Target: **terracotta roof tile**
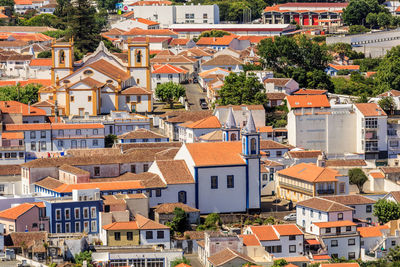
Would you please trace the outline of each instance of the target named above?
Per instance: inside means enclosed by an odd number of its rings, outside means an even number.
[[[30,210],[35,207],[37,207],[37,205],[29,203],[23,203],[5,210],[1,211],[0,212],[0,218],[3,218],[12,220],[16,220],[16,219]]]
[[[309,182],[320,182],[337,181],[336,177],[341,176],[339,172],[333,169],[315,166],[317,165],[310,163],[301,163],[296,165],[295,165],[277,172],[278,174],[295,178],[301,180]]]
[[[179,38],[175,38],[170,42],[170,46],[186,45],[190,40],[190,39],[185,38],[177,39]]]
[[[322,155],[322,152],[319,150],[310,150],[308,151],[289,151],[288,153],[291,158],[318,158],[318,156]]]
[[[227,248],[223,250],[209,257],[208,256],[208,261],[214,266],[222,266],[235,259],[239,258],[246,262],[255,263],[254,260],[249,257],[248,256],[238,252],[229,248]]]
[[[43,116],[47,114],[44,110],[31,106],[29,109],[29,106],[25,104],[15,101],[0,101],[0,109],[1,113],[10,114],[21,114],[24,116]]]
[[[384,179],[385,177],[385,176],[382,172],[378,171],[379,172],[370,172],[369,174],[372,178],[377,179]]]
[[[265,225],[261,226],[250,226],[252,233],[261,241],[270,241],[279,240],[279,238],[272,225]]]
[[[209,141],[221,141],[222,139],[222,130],[217,130],[203,135],[199,137],[200,140]]]
[[[381,96],[386,97],[390,96],[394,96],[396,97],[400,96],[400,91],[398,90],[390,90],[388,91],[383,93],[378,96]],[[400,9],[400,6],[399,7]]]
[[[45,248],[44,243],[48,243],[48,233],[43,231],[39,232],[39,231],[35,232],[12,232],[8,235],[4,237],[4,244],[6,247],[13,248],[20,248],[25,247],[28,249],[33,249],[34,251],[41,252],[41,253],[45,252]]]
[[[176,36],[179,35],[175,32],[171,30],[167,29],[149,29],[147,30],[139,28],[134,28],[130,30],[122,34],[122,35],[129,36],[145,35],[148,36]]]
[[[357,166],[365,166],[367,165],[365,161],[366,160],[358,159],[334,159],[330,160],[327,160],[326,162],[326,166],[329,167],[339,167],[352,166],[350,167]]]
[[[281,100],[283,101],[287,95],[284,93],[266,93],[267,99],[270,100]]]
[[[172,3],[171,1],[161,0],[145,0],[143,1],[138,1],[131,4],[129,5],[132,6],[144,6],[161,5],[171,5]]]
[[[389,174],[400,173],[400,167],[380,167],[379,169],[385,174]]]
[[[79,175],[90,175],[90,172],[87,171],[76,167],[65,164],[61,166],[60,165],[59,170],[61,170],[72,174]]]
[[[261,246],[261,244],[258,240],[254,234],[247,234],[245,235],[243,234],[238,236],[243,239],[243,245],[246,246]]]
[[[291,95],[286,97],[287,101],[291,108],[302,108],[321,107],[330,107],[330,104],[328,99],[326,95]]]
[[[0,172],[0,176],[12,176],[21,175],[21,169],[20,165],[1,165]]]
[[[139,228],[136,222],[137,221],[129,221],[127,222],[116,222],[109,224],[103,226],[103,229],[112,231],[117,230],[138,230]]]
[[[152,92],[143,87],[135,86],[133,86],[123,90],[121,93],[123,95],[151,95],[152,93]]]
[[[148,172],[144,172],[136,174],[128,172],[127,172],[122,175],[117,177],[107,178],[94,178],[90,179],[90,183],[96,183],[94,184],[105,183],[119,183],[119,186],[124,187],[123,182],[140,182],[140,185],[147,189],[152,188],[163,188],[167,187],[163,180],[159,177],[159,175],[154,173]]]
[[[24,133],[22,132],[2,132],[4,133],[0,133],[1,137],[1,139],[10,140],[20,139],[24,139]]]
[[[186,128],[199,129],[208,129],[217,128],[221,128],[221,125],[217,117],[215,116],[212,116],[196,121],[185,126]]]
[[[154,66],[154,71],[153,69],[152,74],[172,74],[187,73],[188,71],[183,69],[176,66],[174,66],[169,64],[165,64],[163,65],[158,65]]]
[[[206,110],[202,111],[170,111],[160,116],[161,118],[166,120],[167,122],[174,123],[181,123],[189,121],[197,121],[208,117],[212,115],[212,111],[210,110]]]
[[[228,46],[236,37],[237,36],[230,35],[226,35],[222,37],[201,37],[196,43],[196,45],[205,45],[212,46],[216,45],[221,46]]]
[[[339,65],[329,64],[330,67],[337,70],[359,70],[360,68],[360,66],[358,65]]]
[[[236,65],[240,65],[245,64],[241,60],[229,55],[219,55],[207,61],[202,64],[204,66],[217,66]]]
[[[159,23],[157,22],[142,18],[134,18],[131,20],[137,21],[139,22],[150,26],[159,25]]]
[[[347,206],[328,199],[327,199],[316,197],[307,200],[301,201],[297,203],[297,206],[302,206],[317,210],[328,212],[348,211],[353,210],[352,208]]]
[[[220,109],[225,108],[223,109],[231,108],[235,111],[242,110],[265,110],[264,106],[262,105],[229,105],[225,106],[217,106],[216,109]]]
[[[167,184],[183,184],[194,183],[194,179],[189,170],[184,160],[159,160],[155,162],[157,165],[164,179]]]
[[[268,83],[272,83],[276,86],[283,87],[291,80],[293,79],[289,78],[269,78],[264,80],[264,84]]]
[[[50,58],[36,58],[38,59],[33,59],[31,60],[29,65],[32,66],[47,66],[51,67],[52,65],[52,59]]]
[[[273,225],[273,228],[278,232],[280,236],[298,235],[303,235],[303,232],[294,224],[283,224],[281,225]]]
[[[377,226],[361,227],[357,227],[357,231],[359,232],[361,237],[364,238],[375,237],[379,237],[383,236],[383,233],[380,231],[383,229],[390,229],[389,226],[385,225],[380,225],[382,226]]]
[[[60,123],[52,123],[51,126],[51,128],[55,130],[62,129],[100,129],[104,128],[104,125],[99,123],[78,124],[70,123],[72,124]]]
[[[322,197],[322,198],[337,202],[338,203],[345,205],[359,205],[370,204],[374,204],[376,201],[370,198],[360,195],[338,195],[336,196],[326,196]]]
[[[183,210],[187,213],[192,212],[200,212],[200,210],[189,206],[185,204],[179,202],[177,203],[164,203],[153,207],[154,211],[160,214],[171,214],[174,212],[175,208],[179,208]]]
[[[301,89],[293,93],[295,95],[320,95],[325,94],[329,91],[326,90],[312,89]]]
[[[126,133],[123,134],[117,137],[120,139],[148,139],[161,138],[166,139],[167,137],[163,135],[157,133],[143,128]]]
[[[280,143],[276,142],[277,141],[267,140],[261,140],[260,143],[260,148],[261,150],[276,149],[289,149],[289,147]]]
[[[355,106],[365,117],[372,117],[383,116],[387,116],[387,115],[384,111],[378,104],[374,103],[356,103]]]
[[[392,191],[390,192],[386,195],[390,195],[398,202],[400,202],[400,191]]]
[[[135,220],[140,230],[160,229],[170,229],[169,227],[162,224],[160,224],[143,216],[139,214],[136,214],[135,216]]]
[[[353,222],[344,220],[345,221],[340,221],[322,222],[314,222],[313,224],[319,227],[320,228],[326,228],[339,227],[350,226],[354,226],[358,225]]]
[[[32,123],[30,124],[9,124],[5,125],[6,127],[6,131],[19,131],[36,130],[50,130],[51,128],[51,124],[47,123]]]
[[[209,143],[190,143],[186,144],[186,146],[193,159],[196,166],[209,166],[232,165],[243,165],[245,164],[244,160],[241,156],[241,149],[242,145],[241,142],[211,142]]]

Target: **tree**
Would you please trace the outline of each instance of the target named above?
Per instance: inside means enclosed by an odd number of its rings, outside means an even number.
[[[396,263],[400,262],[400,246],[397,245],[396,247],[392,248],[389,249],[389,251],[386,256],[386,259],[392,262],[398,262]]]
[[[396,90],[400,90],[400,46],[396,46],[389,50],[379,65],[375,79],[376,83],[376,89],[375,94],[379,94],[387,91],[392,89]]]
[[[185,96],[185,88],[181,85],[176,83],[170,82],[157,85],[155,95],[156,93],[156,97],[160,99],[161,101],[169,103],[171,110],[173,107],[174,100],[178,102],[179,98]]]
[[[366,26],[360,25],[351,25],[349,28],[349,34],[359,34],[364,33],[369,31],[370,30],[365,27]]]
[[[199,39],[202,37],[222,37],[226,35],[230,35],[230,33],[222,30],[213,30],[209,31],[205,31],[200,34]]]
[[[377,16],[377,22],[379,26],[383,28],[387,28],[391,23],[391,15],[385,12],[380,12]]]
[[[5,6],[14,7],[15,2],[13,1],[15,0],[0,0],[0,6]]]
[[[171,229],[173,232],[182,233],[188,228],[188,224],[187,215],[185,211],[183,209],[179,208],[175,208],[173,214],[174,212],[174,217],[172,221],[167,224]]]
[[[363,187],[364,183],[368,180],[368,178],[365,174],[362,169],[358,168],[352,168],[354,169],[350,169],[348,173],[349,179],[350,184],[356,185],[359,190],[360,193],[363,193]]]
[[[97,0],[98,6],[100,8],[105,9],[111,11],[111,10],[115,10],[116,8],[116,4],[122,1],[118,0]]]
[[[395,103],[392,97],[384,97],[378,101],[378,104],[383,110],[388,111],[389,111],[390,114],[393,114],[393,112],[395,109]]]
[[[52,52],[49,50],[45,51],[43,51],[38,54],[37,57],[40,58],[51,58],[52,56]]]
[[[116,135],[110,134],[106,136],[105,139],[105,147],[113,147],[114,144],[117,139],[118,139]]]
[[[252,104],[263,104],[267,103],[267,98],[266,94],[261,91],[265,88],[263,86],[255,75],[251,73],[247,76],[246,73],[242,72],[238,74],[231,72],[225,79],[224,85],[222,87],[219,92],[220,97],[216,102],[221,105],[226,105],[233,104],[231,105]]]
[[[38,91],[41,86],[39,85],[31,84],[25,85],[27,86],[22,87],[18,84],[17,86],[9,86],[1,87],[0,90],[0,101],[18,101],[25,104],[31,103],[32,104],[37,102],[38,98]]]
[[[197,230],[201,231],[206,230],[214,230],[218,229],[220,224],[221,224],[221,219],[219,214],[217,213],[210,213],[212,214],[208,214],[205,220],[204,224],[198,226],[197,229]]]
[[[58,21],[57,23],[58,18],[54,15],[50,14],[42,14],[35,16],[27,20],[24,20],[23,23],[24,26],[40,26],[57,27],[58,25]]]
[[[174,267],[182,263],[189,265],[190,265],[190,260],[184,257],[180,258],[178,258],[172,261],[170,265],[172,267]]]
[[[374,204],[373,211],[373,215],[377,217],[379,222],[379,223],[384,224],[392,220],[396,220],[400,218],[400,205],[396,202],[384,199],[380,199]]]
[[[80,252],[80,253],[75,255],[74,260],[76,264],[76,266],[82,266],[84,261],[86,261],[88,267],[93,267],[92,263],[91,265],[92,257],[92,252],[90,251],[83,251],[85,252]]]
[[[369,13],[366,18],[366,22],[370,27],[371,28],[376,27],[378,24],[377,14],[375,13]]]
[[[274,267],[283,267],[287,265],[289,263],[284,259],[278,259],[280,260],[275,260],[273,265],[271,266]]]
[[[361,0],[351,0],[348,5],[343,11],[343,17],[342,15],[344,22],[348,25],[364,25],[364,20],[370,12],[370,8],[366,2],[367,1]]]

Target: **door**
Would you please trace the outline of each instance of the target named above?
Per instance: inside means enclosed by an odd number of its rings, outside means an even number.
[[[83,117],[84,115],[84,108],[79,108],[79,116]]]

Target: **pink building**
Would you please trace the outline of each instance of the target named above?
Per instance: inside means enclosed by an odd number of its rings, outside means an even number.
[[[45,206],[43,202],[39,202],[35,203],[24,203],[14,207],[4,210],[0,212],[0,223],[4,224],[5,234],[9,234],[11,232],[22,232],[29,231],[27,232],[36,231],[49,231],[49,220],[47,216],[46,218]]]

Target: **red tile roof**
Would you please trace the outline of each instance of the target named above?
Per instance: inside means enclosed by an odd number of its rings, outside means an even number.
[[[150,29],[146,30],[139,28],[134,28],[129,31],[122,34],[123,35],[128,36],[145,35],[152,36],[150,35],[157,36],[173,36],[178,35],[177,33],[171,30],[167,29]]]
[[[273,228],[278,232],[280,236],[298,235],[303,235],[303,232],[294,224],[283,224],[281,225],[273,225]]]
[[[4,132],[0,134],[1,135],[1,139],[11,140],[20,139],[24,139],[24,133],[22,132]]]
[[[378,171],[379,172],[370,172],[369,174],[372,178],[377,179],[384,179],[385,177],[385,176],[382,172]]]
[[[136,21],[142,23],[143,23],[150,26],[159,25],[159,23],[157,22],[142,18],[134,18],[131,20]]]
[[[309,182],[320,182],[337,181],[336,177],[341,176],[341,175],[338,171],[329,168],[319,167],[314,164],[310,163],[302,163],[295,165],[277,172],[279,175],[283,175],[295,178],[301,180]]]
[[[243,240],[243,245],[248,246],[260,246],[261,244],[258,240],[254,234],[248,234],[246,235],[239,235]]]
[[[183,46],[181,45],[186,45],[190,40],[191,39],[186,39],[180,38],[182,39],[174,38],[170,43],[171,46],[175,46],[179,45]]]
[[[360,66],[358,65],[339,65],[329,64],[330,67],[337,70],[359,70]]]
[[[50,58],[38,58],[36,59],[32,59],[30,63],[30,66],[52,66],[52,59]]]
[[[315,225],[319,227],[320,228],[326,228],[339,227],[350,226],[354,226],[358,225],[350,221],[348,221],[344,220],[346,221],[341,221],[323,222],[318,222],[312,223]]]
[[[163,64],[165,65],[154,65],[154,70],[151,72],[154,74],[172,74],[187,73],[188,71],[189,70],[185,70],[179,67],[168,64]]]
[[[146,1],[138,1],[131,4],[129,5],[132,6],[143,6],[160,5],[170,5],[173,3],[170,1],[160,0],[150,1],[144,0]]]
[[[384,235],[383,234],[381,231],[383,229],[390,229],[389,226],[385,225],[381,225],[383,226],[376,226],[362,227],[358,227],[357,230],[362,238],[376,237],[380,237]]]
[[[31,106],[29,109],[29,106],[25,104],[15,101],[0,101],[0,110],[2,113],[9,114],[21,114],[24,116],[45,116],[46,112],[44,110]]]
[[[302,108],[321,107],[330,107],[330,104],[328,99],[326,95],[290,95],[286,97],[286,98],[291,108]]]
[[[16,82],[20,84],[20,86],[25,86],[29,84],[36,84],[44,86],[48,86],[52,85],[52,83],[50,79],[27,79],[29,80],[24,80],[18,81]]]
[[[50,130],[51,128],[51,124],[47,123],[32,123],[30,124],[7,124],[5,125],[6,129],[6,131],[18,131],[35,130]]]
[[[244,159],[240,156],[241,152],[242,146],[241,142],[214,142],[210,143],[187,143],[186,146],[193,159],[196,166],[210,166],[233,165],[244,165],[245,163]]]
[[[320,95],[325,94],[329,91],[326,90],[312,89],[301,89],[293,93],[295,95]]]
[[[0,212],[0,218],[15,220],[19,217],[24,214],[28,211],[32,209],[33,207],[38,206],[38,205],[31,203],[24,203],[17,206],[1,211]]]
[[[279,240],[279,238],[272,225],[264,225],[262,226],[250,226],[250,228],[253,234],[261,241],[268,241]]]
[[[203,37],[199,39],[196,43],[196,45],[211,45],[209,46],[215,45],[228,46],[236,37],[237,36],[230,35],[226,35],[222,37]]]
[[[127,88],[122,91],[121,94],[124,95],[151,95],[152,93],[152,92],[143,87],[136,86],[132,86],[132,87]]]
[[[215,116],[211,116],[206,118],[205,118],[195,122],[189,124],[185,126],[186,128],[199,129],[208,129],[217,128],[221,128],[221,125],[217,117]]]
[[[387,116],[387,115],[384,111],[378,104],[374,103],[358,103],[354,105],[356,106],[356,108],[366,117]]]
[[[116,222],[109,224],[103,226],[103,229],[108,230],[138,230],[139,228],[136,222],[137,221],[130,221],[126,222]]]

